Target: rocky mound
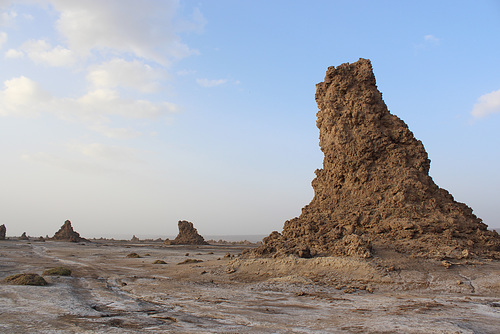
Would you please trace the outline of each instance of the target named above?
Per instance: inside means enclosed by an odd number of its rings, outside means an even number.
[[[66,220],[65,222],[59,230],[59,231],[50,239],[59,241],[80,242],[84,242],[89,241],[79,236],[81,235],[80,234],[73,230],[73,228],[70,221]]]
[[[28,240],[28,241],[30,240],[26,233],[27,232],[23,232],[21,236],[20,235],[19,240]]]
[[[5,282],[9,284],[18,285],[26,285],[43,286],[47,285],[47,283],[44,278],[38,275],[39,274],[28,273],[24,273],[22,274],[16,274],[5,278],[4,281]]]
[[[328,68],[324,82],[317,84],[316,101],[319,108],[317,115],[317,125],[320,131],[320,147],[324,155],[323,168],[315,171],[316,177],[312,182],[315,194],[311,203],[303,208],[300,216],[285,222],[282,233],[274,232],[263,240],[263,245],[256,249],[254,256],[280,256],[296,253],[299,257],[328,256],[345,256],[370,257],[377,247],[387,247],[395,251],[421,257],[441,257],[462,258],[476,255],[500,258],[500,237],[496,232],[487,230],[487,225],[474,215],[470,207],[457,201],[445,190],[438,187],[429,175],[430,161],[421,141],[417,140],[404,122],[389,112],[378,90],[370,61],[361,58],[358,62]]]
[[[179,221],[178,224],[179,233],[175,239],[171,241],[169,240],[165,242],[174,245],[206,245],[208,244],[201,235],[199,235],[196,228],[195,229],[192,222],[186,221]]]
[[[3,224],[1,225],[0,226],[0,240],[5,240],[6,238],[6,228],[4,224]]]

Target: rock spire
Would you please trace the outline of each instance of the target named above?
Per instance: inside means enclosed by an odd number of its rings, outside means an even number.
[[[198,234],[197,230],[190,221],[178,221],[178,226],[179,232],[177,236],[174,240],[167,242],[173,245],[206,245],[208,244],[200,234]]]
[[[0,226],[0,240],[5,240],[6,238],[6,228],[4,224],[3,224],[1,225]]]
[[[438,187],[429,175],[430,161],[421,141],[417,140],[404,122],[389,112],[377,87],[370,60],[361,59],[357,62],[328,68],[324,82],[317,84],[316,99],[319,110],[317,114],[317,126],[320,132],[319,145],[324,155],[323,168],[315,171],[316,177],[312,182],[315,195],[311,202],[303,208],[300,216],[285,222],[282,233],[274,232],[263,240],[263,244],[253,253],[259,256],[277,256],[295,254],[301,257],[324,256],[345,256],[370,257],[377,247],[385,247],[400,252],[423,257],[468,257],[474,254],[500,258],[500,237],[496,232],[487,230],[487,226],[475,215],[470,207],[457,201],[445,190]]]
[[[53,240],[60,241],[65,241],[76,242],[89,241],[79,236],[81,235],[80,234],[73,230],[73,228],[70,221],[66,220],[60,229],[55,234],[51,239]]]

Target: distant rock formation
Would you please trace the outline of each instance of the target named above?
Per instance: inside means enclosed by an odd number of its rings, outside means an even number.
[[[320,148],[324,154],[323,169],[315,170],[316,177],[312,182],[315,194],[310,204],[304,207],[300,216],[285,222],[282,233],[274,232],[263,240],[263,245],[257,248],[253,255],[274,257],[292,254],[305,258],[316,256],[343,256],[370,257],[377,247],[386,247],[399,252],[421,257],[440,257],[463,258],[475,255],[500,258],[500,237],[497,232],[487,230],[487,225],[474,215],[470,207],[457,201],[445,190],[438,187],[429,175],[430,161],[421,141],[416,140],[406,124],[400,119],[389,112],[378,90],[370,61],[361,58],[358,62],[328,68],[324,82],[317,84],[316,99],[319,110],[317,114],[317,125],[320,131]]]
[[[3,224],[1,225],[0,226],[0,240],[5,240],[6,238],[6,228],[4,224]]]
[[[65,222],[59,230],[51,239],[52,240],[60,241],[79,242],[87,242],[88,240],[81,237],[80,237],[79,233],[78,233],[74,231],[70,221],[66,220]]]
[[[131,239],[132,242],[138,242],[141,240],[134,235],[133,236]]]
[[[27,232],[23,232],[21,236],[20,235],[19,240],[28,240],[28,241],[30,240],[26,233]]]
[[[199,235],[196,228],[195,229],[192,222],[186,221],[179,221],[178,224],[179,233],[174,240],[166,240],[164,243],[174,245],[206,245],[208,244],[201,235]]]

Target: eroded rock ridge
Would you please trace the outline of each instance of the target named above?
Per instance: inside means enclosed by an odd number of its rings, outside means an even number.
[[[282,233],[274,232],[263,240],[263,244],[253,254],[259,256],[279,256],[293,254],[303,257],[324,256],[345,256],[370,257],[377,247],[387,247],[396,251],[422,257],[441,257],[462,258],[477,255],[500,258],[500,237],[496,232],[487,230],[487,225],[474,215],[470,207],[457,201],[445,190],[438,187],[429,175],[430,161],[421,141],[417,140],[404,122],[388,110],[377,87],[370,60],[361,59],[353,64],[346,63],[336,67],[329,67],[324,81],[318,84],[315,98],[318,106],[317,125],[320,131],[319,144],[324,155],[323,168],[315,171],[316,176],[312,183],[315,195],[311,202],[303,208],[300,216],[285,222]]]

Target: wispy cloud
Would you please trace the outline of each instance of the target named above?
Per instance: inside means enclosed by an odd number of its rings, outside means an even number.
[[[25,154],[21,155],[21,158],[28,162],[42,164],[72,172],[87,174],[93,174],[133,172],[134,168],[142,165],[146,162],[143,158],[152,152],[119,145],[108,145],[96,142],[89,143],[71,142],[62,147],[62,150],[56,150],[52,152],[40,152]]]
[[[83,122],[90,129],[111,138],[130,138],[137,137],[141,133],[131,128],[114,128],[109,126],[117,116],[123,120],[129,120],[132,127],[136,123],[132,120],[159,119],[167,115],[178,111],[178,107],[174,103],[164,102],[153,102],[145,100],[126,98],[121,96],[118,90],[112,89],[95,89],[78,98],[58,98],[45,91],[38,83],[28,78],[22,76],[4,82],[4,89],[0,91],[0,115],[7,116],[33,117],[43,113],[53,114],[63,120]]]
[[[0,12],[0,26],[6,26],[12,24],[15,20],[17,16],[18,15],[16,11],[11,11],[13,10],[6,12]],[[1,1],[0,4],[0,8],[1,8],[3,4],[5,6]]]
[[[33,117],[43,113],[51,114],[62,120],[82,123],[90,130],[111,138],[133,138],[149,132],[144,126],[146,120],[165,121],[165,116],[178,111],[179,106],[161,99],[166,87],[165,82],[171,78],[168,69],[172,63],[197,52],[180,39],[181,32],[201,31],[206,22],[199,10],[195,10],[190,17],[181,15],[179,1],[157,1],[111,0],[107,1],[95,0],[46,0],[42,8],[56,14],[52,28],[59,32],[59,37],[22,40],[16,45],[9,45],[7,34],[0,31],[0,47],[5,47],[4,57],[13,62],[31,61],[35,64],[62,68],[59,72],[72,79],[82,87],[87,83],[86,91],[71,92],[62,98],[52,87],[50,92],[45,88],[48,80],[50,86],[54,87],[54,78],[39,78],[35,81],[22,71],[14,77],[3,81],[4,87],[0,87],[0,115],[9,116]],[[11,1],[0,0],[0,25],[9,26],[22,16],[13,11],[8,11]]]
[[[430,35],[424,35],[424,40],[427,44],[428,43],[435,45],[439,45],[441,40],[433,35],[428,34]]]
[[[19,50],[9,50],[11,58],[15,58],[21,55],[26,55],[34,62],[44,64],[55,67],[70,67],[76,63],[77,59],[73,51],[60,45],[53,47],[45,40],[29,40],[22,45]]]
[[[197,53],[182,42],[178,34],[180,30],[201,30],[204,24],[200,12],[193,16],[193,22],[177,25],[174,18],[179,6],[178,1],[146,2],[131,0],[111,1],[89,0],[84,2],[77,0],[49,0],[60,14],[59,18],[56,24],[57,29],[67,40],[70,49],[80,54],[85,55],[96,51],[101,53],[116,52],[129,53],[141,58],[154,61],[165,66],[178,59]]]
[[[11,59],[20,58],[24,57],[24,53],[15,49],[10,49],[5,52],[5,57]]]
[[[7,33],[3,32],[0,31],[0,50],[6,42],[8,38],[8,37]]]
[[[224,84],[229,80],[225,79],[214,79],[210,80],[205,78],[199,78],[195,80],[200,86],[205,87],[213,87],[218,86]]]
[[[479,118],[485,117],[491,114],[500,113],[500,89],[483,95],[479,97],[477,101],[474,105],[471,113],[474,117]]]
[[[168,69],[172,62],[197,53],[181,40],[180,33],[191,31],[200,32],[206,22],[200,11],[196,9],[191,17],[182,17],[179,1],[157,1],[111,0],[107,1],[95,0],[45,0],[51,5],[42,8],[57,13],[53,26],[62,38],[56,41],[48,39],[33,39],[22,41],[16,45],[9,45],[7,34],[0,31],[0,47],[7,46],[3,56],[13,62],[30,60],[36,65],[60,67],[62,72],[80,81],[83,75],[88,83],[85,91],[74,92],[62,97],[54,91],[45,90],[46,80],[50,80],[50,86],[54,87],[56,78],[40,78],[35,81],[23,72],[12,78],[3,81],[3,87],[0,86],[0,116],[23,117],[35,117],[41,114],[50,114],[61,120],[80,123],[90,130],[109,138],[126,139],[134,138],[150,132],[146,127],[149,121],[166,121],[166,116],[178,111],[178,106],[163,99],[161,94],[166,90],[165,81],[171,79]],[[11,1],[0,1],[0,6],[4,8],[0,13],[0,25],[6,26],[15,21],[18,15],[15,11],[7,11]]]
[[[41,111],[46,110],[51,101],[51,95],[45,92],[39,84],[32,80],[23,76],[4,81],[4,89],[0,91],[0,115],[6,116],[11,115],[29,117],[38,115]]]
[[[120,86],[133,89],[145,93],[152,93],[158,91],[160,87],[160,81],[167,78],[167,73],[162,68],[154,69],[153,67],[138,60],[128,61],[120,58],[116,58],[110,61],[97,65],[91,66],[87,75],[87,79],[94,87],[103,88],[115,88]]]
[[[427,49],[431,47],[436,47],[440,45],[441,43],[441,39],[432,34],[428,34],[424,36],[423,37],[423,41],[421,41],[414,45],[415,49],[419,50],[423,50]]]
[[[129,163],[132,162],[143,162],[138,156],[140,152],[139,150],[128,147],[126,147],[115,145],[107,145],[100,143],[93,142],[95,143],[86,144],[76,143],[68,144],[67,148],[69,151],[77,153],[87,157],[101,160],[106,161],[110,161],[114,163],[123,162]]]

